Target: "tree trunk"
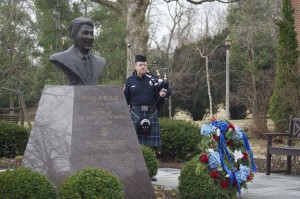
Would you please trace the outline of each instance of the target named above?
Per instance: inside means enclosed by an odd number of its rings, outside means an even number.
[[[209,60],[208,62],[208,56],[205,56],[206,62],[206,73],[207,81],[208,95],[209,99],[210,111],[210,118],[213,118],[213,108],[212,97],[211,93],[210,78],[208,64]]]
[[[30,122],[29,118],[25,102],[23,94],[20,94],[18,95],[20,103],[20,107],[23,113],[24,119],[23,118],[23,122],[25,118],[25,122],[26,121],[29,128],[31,129],[32,127],[31,120]]]
[[[148,29],[148,25],[146,21],[146,12],[148,7],[150,3],[150,0],[129,0],[123,1],[101,0],[91,0],[91,1],[99,4],[118,13],[122,16],[125,21],[126,27],[126,36],[125,41],[127,45],[131,43],[131,47],[135,54],[146,55],[147,48],[147,44],[149,37]],[[127,52],[127,70],[126,74],[128,78],[132,73],[134,69],[134,55],[128,47]]]
[[[148,5],[149,7],[150,0],[128,0],[127,2],[128,8],[127,6],[126,21],[126,41],[127,45],[130,44],[132,45],[132,49],[135,53],[136,54],[140,54],[144,55],[146,54],[147,46],[148,38],[149,40],[148,26],[146,22],[146,12]],[[130,49],[128,47],[127,52],[127,77],[131,75],[134,70],[134,57]]]

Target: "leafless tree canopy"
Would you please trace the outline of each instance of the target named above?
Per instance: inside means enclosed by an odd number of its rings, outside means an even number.
[[[201,4],[207,2],[213,2],[215,1],[223,3],[233,3],[241,0],[185,0],[188,2],[194,4]],[[178,0],[163,0],[168,3],[171,2],[176,1],[180,1]]]

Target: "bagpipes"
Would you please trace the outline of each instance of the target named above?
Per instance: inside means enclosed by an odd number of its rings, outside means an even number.
[[[146,74],[151,80],[159,91],[162,91],[167,93],[169,88],[169,83],[167,79],[167,68],[164,68],[164,75],[163,79],[160,78],[160,74],[158,68],[158,63],[155,59],[153,62],[154,67],[155,65],[156,72],[156,76],[154,77],[150,75]]]
[[[160,78],[160,75],[158,67],[158,61],[154,60],[152,63],[153,66],[155,67],[156,73],[155,75],[151,75],[150,72],[145,74],[145,75],[151,79],[151,81],[156,88],[158,92],[162,91],[167,93],[167,96],[170,95],[169,87],[169,83],[167,77],[167,68],[162,69],[164,70],[164,72],[163,79]],[[136,56],[136,55],[133,50],[131,44],[128,44],[128,47],[131,51],[134,57]],[[157,96],[160,98],[162,97]]]

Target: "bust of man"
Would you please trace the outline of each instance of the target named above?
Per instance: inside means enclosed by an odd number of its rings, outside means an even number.
[[[106,64],[106,60],[103,58],[95,55],[91,53],[91,49],[93,45],[94,37],[94,22],[90,19],[80,17],[73,20],[70,25],[70,34],[73,40],[73,44],[70,48],[65,51],[57,53],[51,55],[49,61],[60,68],[66,75],[68,77],[70,85],[96,85],[100,75]]]

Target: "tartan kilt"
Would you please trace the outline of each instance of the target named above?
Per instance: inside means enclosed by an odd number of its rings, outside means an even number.
[[[158,117],[157,110],[149,111],[143,111],[136,109],[131,109],[130,114],[131,112],[131,117],[135,128],[136,130],[137,136],[140,144],[148,146],[160,146],[160,129],[158,121]],[[151,124],[151,133],[148,135],[142,135],[138,134],[137,129],[137,125],[141,118],[146,118],[150,120]]]

